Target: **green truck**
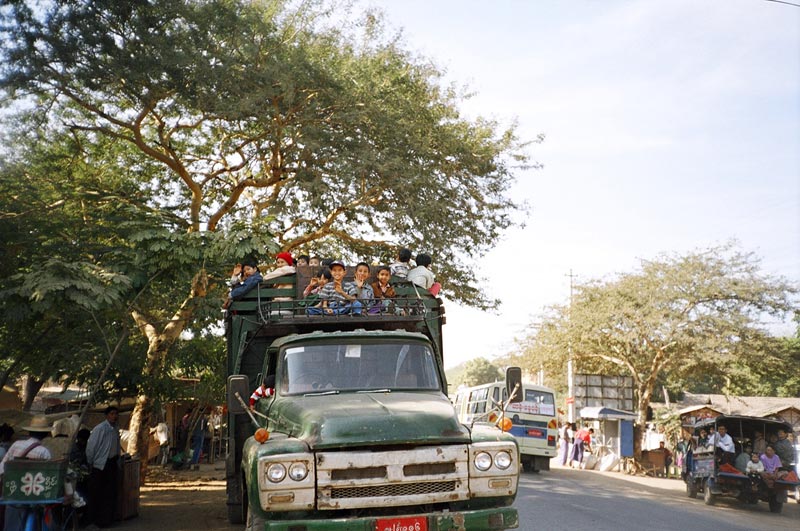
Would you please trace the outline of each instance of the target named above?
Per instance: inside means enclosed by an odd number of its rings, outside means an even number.
[[[227,503],[230,523],[247,523],[247,529],[299,531],[328,530],[411,531],[517,529],[519,515],[514,507],[519,471],[519,450],[513,437],[492,426],[466,426],[460,423],[448,397],[442,355],[442,326],[446,318],[441,300],[407,282],[395,282],[397,297],[388,305],[374,305],[365,300],[363,315],[308,315],[301,294],[313,268],[299,268],[298,274],[266,281],[226,309],[228,418]],[[263,380],[274,378],[274,395],[257,401],[252,413],[245,402]]]

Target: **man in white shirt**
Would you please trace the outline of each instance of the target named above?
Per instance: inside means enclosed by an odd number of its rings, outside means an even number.
[[[116,507],[120,444],[119,430],[116,425],[119,413],[116,407],[110,406],[104,411],[106,419],[92,430],[86,448],[86,458],[90,467],[89,486],[89,521],[100,527],[107,527],[113,523],[115,505]]]
[[[723,424],[717,427],[716,445],[721,451],[721,463],[726,463],[730,464],[733,463],[735,455],[735,447],[734,442],[731,436],[727,434],[727,429]]]
[[[427,290],[430,289],[435,281],[435,277],[432,271],[428,267],[432,262],[431,256],[420,252],[416,258],[417,267],[410,270],[407,275],[406,279]]]

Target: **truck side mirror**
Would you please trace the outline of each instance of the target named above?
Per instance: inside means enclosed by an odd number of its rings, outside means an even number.
[[[509,398],[509,403],[518,403],[523,401],[522,378],[522,372],[520,367],[508,367],[506,370],[506,388]]]
[[[242,405],[242,404],[236,396],[237,392],[243,401],[248,399],[250,395],[250,390],[249,379],[247,375],[237,374],[229,375],[227,382],[227,403],[228,411],[232,414],[246,413],[246,409]]]

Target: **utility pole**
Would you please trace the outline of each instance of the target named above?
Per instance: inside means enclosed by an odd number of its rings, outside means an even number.
[[[574,376],[573,357],[571,337],[571,332],[568,344],[568,362],[567,366],[568,394],[567,402],[568,408],[568,422],[575,422],[575,409]],[[569,316],[569,326],[571,327],[573,296],[573,280],[575,276],[571,268],[569,273],[570,285]]]

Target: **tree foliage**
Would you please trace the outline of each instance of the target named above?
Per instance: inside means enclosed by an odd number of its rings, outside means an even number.
[[[502,377],[500,369],[483,357],[470,360],[466,363],[464,371],[461,377],[461,383],[469,387],[495,382]]]
[[[130,333],[134,325],[129,312],[165,304],[159,300],[181,297],[197,263],[205,261],[207,252],[215,267],[264,245],[249,238],[210,238],[169,230],[169,219],[159,219],[141,198],[124,168],[97,167],[84,161],[93,155],[77,148],[72,136],[50,136],[38,139],[18,135],[8,138],[16,152],[3,158],[0,168],[0,234],[4,243],[0,250],[0,342],[4,355],[0,363],[5,379],[25,374],[37,381],[54,380],[66,385],[73,383],[88,386],[93,385],[120,336],[128,336],[105,384],[98,391],[98,398],[129,396],[144,384],[141,369],[147,345],[143,337]],[[201,326],[218,317],[216,303],[196,308],[194,325]],[[165,378],[175,376],[167,370]]]
[[[763,274],[756,256],[738,250],[731,244],[681,255],[661,256],[654,260],[642,262],[639,269],[610,280],[589,282],[578,286],[571,305],[552,308],[527,338],[517,359],[532,371],[547,361],[552,369],[564,365],[571,349],[579,372],[625,373],[632,376],[638,393],[639,414],[641,421],[660,378],[675,382],[681,379],[736,380],[738,372],[756,352],[762,361],[768,353],[763,346],[774,341],[769,335],[765,318],[769,316],[783,316],[797,309],[796,300],[797,288],[786,280]]]
[[[14,129],[32,145],[56,137],[71,155],[54,158],[53,169],[74,193],[66,177],[79,168],[94,184],[86,187],[87,205],[99,200],[122,209],[99,225],[93,253],[74,245],[86,266],[124,278],[131,288],[113,302],[123,305],[147,346],[140,372],[140,389],[130,428],[141,442],[154,402],[155,380],[175,366],[169,351],[195,319],[212,319],[216,313],[215,277],[244,253],[307,250],[347,259],[388,260],[400,244],[431,253],[446,293],[457,300],[484,308],[496,303],[479,289],[470,262],[492,247],[519,207],[508,195],[515,168],[527,165],[527,155],[514,130],[485,119],[467,120],[457,110],[463,94],[441,84],[441,72],[434,65],[407,52],[397,38],[385,32],[379,14],[367,13],[348,26],[349,14],[332,11],[325,2],[303,2],[224,0],[125,2],[112,1],[34,3],[16,0],[0,9],[0,87],[3,102],[27,111],[26,120]],[[29,177],[32,187],[51,178],[45,171]],[[8,146],[5,155],[20,162]]]
[[[43,13],[17,1],[4,15],[2,86],[13,99],[29,96],[46,115],[41,118],[64,124],[85,143],[113,137],[132,146],[144,180],[161,193],[158,202],[171,208],[184,231],[214,230],[228,220],[266,218],[267,230],[276,235],[280,248],[291,250],[315,246],[330,253],[378,259],[391,258],[399,243],[435,255],[437,271],[449,294],[462,301],[483,306],[493,303],[475,288],[475,278],[465,258],[486,253],[509,223],[517,206],[507,195],[514,165],[528,162],[513,129],[502,130],[490,120],[464,120],[458,113],[459,92],[440,86],[440,71],[429,62],[416,59],[383,30],[379,15],[366,14],[356,32],[332,27],[326,6],[307,2],[295,9],[282,2],[123,2],[107,1],[55,3]]]

